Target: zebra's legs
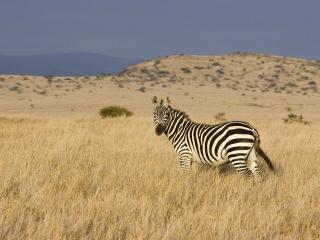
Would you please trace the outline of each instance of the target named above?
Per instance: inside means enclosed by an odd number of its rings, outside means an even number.
[[[261,171],[258,165],[258,159],[257,155],[256,150],[254,147],[249,154],[247,158],[247,164],[249,168],[255,177],[256,177],[261,175]]]
[[[257,160],[258,159],[254,158],[254,156],[249,156],[247,160],[247,163],[250,170],[253,174],[255,176],[259,176],[261,172],[260,171],[259,167],[258,166]]]
[[[180,164],[183,170],[189,170],[191,169],[192,159],[192,155],[189,153],[183,153],[181,154],[180,155]]]
[[[253,176],[251,171],[248,167],[246,162],[246,158],[244,157],[241,157],[237,158],[230,160],[231,163],[240,175],[247,177]]]

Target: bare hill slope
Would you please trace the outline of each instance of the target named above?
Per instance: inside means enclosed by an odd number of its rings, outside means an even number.
[[[220,111],[226,112],[233,119],[239,119],[275,117],[279,119],[284,113],[286,107],[290,107],[304,114],[319,118],[318,110],[320,106],[320,62],[318,61],[268,55],[239,53],[219,56],[209,56],[177,55],[152,59],[127,68],[118,75],[110,75],[67,77],[50,77],[18,75],[0,75],[0,113],[25,113],[51,115],[91,115],[96,114],[99,108],[108,105],[121,105],[129,108],[134,111],[136,116],[149,116],[152,110],[150,99],[152,95],[168,96],[172,98],[175,105],[198,116],[212,117],[216,113]]]

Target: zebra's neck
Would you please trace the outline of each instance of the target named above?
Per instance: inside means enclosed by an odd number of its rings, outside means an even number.
[[[179,110],[173,109],[171,107],[170,113],[170,117],[169,117],[167,126],[165,131],[164,132],[171,142],[172,142],[175,137],[180,134],[182,134],[183,127],[182,126],[188,122],[192,122],[191,121],[188,115],[185,113]]]

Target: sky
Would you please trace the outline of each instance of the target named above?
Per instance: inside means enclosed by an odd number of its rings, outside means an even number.
[[[0,54],[17,55],[57,53],[66,52],[89,52],[136,59],[143,59],[174,54],[199,54],[203,55],[222,54],[239,51],[246,52],[268,53],[272,54],[320,59],[320,0],[314,0],[205,0],[59,0],[1,0],[0,7]]]

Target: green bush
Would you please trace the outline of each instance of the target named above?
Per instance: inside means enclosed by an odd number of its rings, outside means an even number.
[[[133,115],[133,113],[127,109],[122,107],[116,106],[107,106],[109,107],[105,107],[100,110],[99,115],[103,118],[112,117],[110,118],[116,117],[120,117],[122,116],[129,117]]]

